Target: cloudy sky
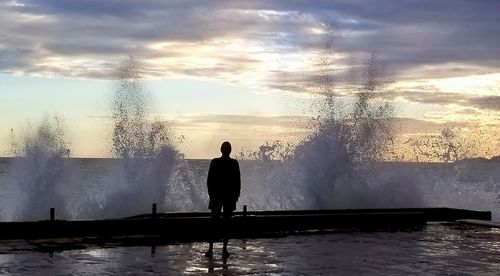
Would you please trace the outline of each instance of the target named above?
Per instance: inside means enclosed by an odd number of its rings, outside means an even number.
[[[221,141],[231,139],[237,148],[253,146],[274,139],[295,139],[307,133],[307,118],[314,115],[308,107],[318,94],[318,65],[327,58],[337,83],[343,83],[373,54],[391,83],[387,91],[379,92],[378,97],[393,101],[400,124],[407,135],[437,130],[440,126],[479,127],[490,135],[491,148],[496,151],[499,144],[500,96],[500,2],[496,0],[469,1],[457,0],[358,1],[354,0],[213,1],[107,0],[0,0],[0,156],[8,151],[10,128],[21,131],[28,121],[35,123],[44,116],[57,114],[63,117],[74,156],[106,156],[109,152],[110,115],[109,106],[115,69],[132,54],[139,63],[146,87],[154,96],[154,113],[170,119],[177,134],[186,137],[181,147],[188,157],[204,158],[216,155]]]

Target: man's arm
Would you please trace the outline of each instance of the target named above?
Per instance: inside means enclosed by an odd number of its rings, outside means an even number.
[[[239,164],[237,160],[235,160],[235,171],[236,177],[235,175],[236,180],[235,195],[235,201],[238,201],[239,195],[240,197],[241,183],[241,178]]]
[[[214,184],[215,186],[214,179],[214,160],[211,160],[208,173],[207,180],[207,186],[209,197],[212,198],[212,196],[214,189]]]

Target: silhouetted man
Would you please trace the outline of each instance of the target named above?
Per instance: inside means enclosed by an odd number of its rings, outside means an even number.
[[[231,148],[231,144],[226,141],[221,146],[221,150],[222,156],[218,158],[214,158],[210,164],[207,180],[207,184],[210,201],[209,204],[209,209],[211,209],[212,225],[212,235],[209,242],[209,248],[205,255],[212,258],[213,254],[214,231],[221,224],[220,217],[223,208],[223,247],[222,254],[225,259],[230,255],[227,249],[228,240],[227,233],[228,223],[232,215],[232,211],[236,209],[236,203],[240,195],[240,190],[241,186],[239,165],[237,160],[230,158]]]

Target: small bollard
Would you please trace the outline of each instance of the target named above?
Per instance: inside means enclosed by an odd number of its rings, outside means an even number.
[[[54,221],[55,219],[55,208],[50,208],[50,221]]]
[[[157,209],[157,205],[158,204],[154,203],[152,205],[152,219],[155,219],[156,217]]]
[[[243,217],[246,217],[247,215],[247,205],[244,205],[243,208]]]

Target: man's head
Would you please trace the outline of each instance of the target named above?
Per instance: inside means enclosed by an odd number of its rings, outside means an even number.
[[[221,148],[221,152],[223,156],[229,156],[231,152],[231,144],[227,141],[226,141],[222,143]]]

